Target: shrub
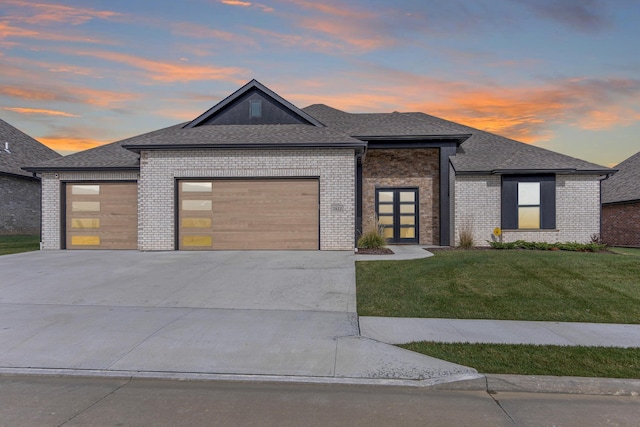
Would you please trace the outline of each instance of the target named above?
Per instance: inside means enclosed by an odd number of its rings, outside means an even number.
[[[537,250],[558,250],[569,251],[592,252],[598,252],[603,250],[606,248],[606,244],[596,243],[591,243],[583,244],[575,242],[569,242],[563,243],[529,242],[521,240],[507,243],[492,241],[488,241],[490,246],[495,249],[514,249]]]
[[[474,247],[474,240],[472,227],[468,226],[464,226],[460,228],[459,237],[459,247],[463,249],[469,249]]]
[[[359,248],[376,249],[382,248],[386,246],[387,242],[383,235],[383,228],[379,222],[377,218],[374,219],[374,224],[364,233],[361,236],[358,240],[357,245]]]

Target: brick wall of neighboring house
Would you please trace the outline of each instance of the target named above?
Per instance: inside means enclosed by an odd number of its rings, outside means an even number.
[[[588,243],[593,235],[600,234],[600,184],[598,175],[556,175],[556,229],[536,231],[503,231],[503,241],[508,242],[518,240],[546,242],[571,242]],[[455,205],[455,230],[453,243],[458,244],[460,230],[466,228],[471,229],[476,246],[487,246],[492,234],[493,229],[501,226],[501,177],[496,175],[492,176],[482,176],[457,176],[454,189]]]
[[[418,188],[419,196],[419,244],[439,244],[439,213],[440,205],[439,182],[439,150],[431,147],[426,149],[372,149],[368,151],[363,162],[363,217],[362,221],[364,232],[373,226],[376,212],[375,201],[375,188],[404,187],[411,187]]]
[[[36,235],[40,233],[40,180],[25,177],[18,177],[10,175],[0,175],[0,235]]]
[[[62,182],[67,181],[134,181],[138,179],[138,173],[134,171],[124,171],[120,172],[72,172],[44,173],[42,176],[42,249],[60,249],[62,240],[61,232],[62,212],[61,200]]]
[[[322,250],[353,250],[355,214],[354,204],[355,192],[355,170],[353,149],[292,150],[215,150],[155,151],[142,152],[139,191],[139,249],[144,250],[173,250],[175,227],[175,178],[207,177],[212,178],[285,177],[320,177],[320,246]]]
[[[607,244],[611,246],[631,246],[640,247],[640,201],[633,202],[602,205],[602,240]]]

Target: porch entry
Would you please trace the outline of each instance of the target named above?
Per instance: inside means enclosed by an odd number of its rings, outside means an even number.
[[[376,191],[376,211],[380,224],[383,228],[383,234],[389,243],[419,243],[418,226],[418,188],[378,188]]]

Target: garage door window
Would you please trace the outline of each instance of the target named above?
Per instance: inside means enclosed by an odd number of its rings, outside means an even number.
[[[100,226],[100,218],[72,218],[71,227],[74,228],[84,229],[99,228]]]
[[[182,200],[182,209],[186,211],[210,211],[212,208],[212,200]]]
[[[210,193],[212,190],[212,182],[182,182],[182,192],[206,192]]]
[[[72,185],[72,194],[75,195],[99,195],[100,193],[100,185]]]
[[[100,210],[100,202],[72,202],[72,211],[75,212],[99,212]]]

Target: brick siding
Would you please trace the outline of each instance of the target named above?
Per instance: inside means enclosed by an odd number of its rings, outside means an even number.
[[[292,150],[214,150],[155,151],[141,152],[141,175],[139,185],[139,249],[144,250],[173,250],[175,246],[175,178],[238,178],[261,177],[270,178],[281,177],[320,177],[320,250],[353,250],[355,215],[354,205],[355,191],[355,176],[354,153],[353,149],[326,149]]]
[[[6,175],[0,175],[0,235],[38,235],[40,232],[41,214],[40,195],[40,181],[36,179],[32,179],[24,177],[17,177]]]
[[[602,239],[605,244],[612,246],[629,246],[640,247],[640,200],[634,202],[603,205],[602,210]]]
[[[439,244],[439,210],[440,206],[439,185],[439,149],[428,149],[373,149],[368,151],[363,162],[363,206],[363,230],[358,231],[365,231],[373,226],[376,212],[375,201],[375,188],[408,187],[418,188],[419,196],[419,244]]]
[[[587,243],[600,232],[600,201],[599,192],[600,188],[599,175],[556,175],[556,230],[524,231],[512,230],[503,232],[503,241],[508,242],[518,240],[546,242],[572,242]],[[455,230],[452,245],[458,245],[460,230],[469,229],[473,233],[475,245],[487,246],[494,228],[501,226],[501,176],[478,176],[456,176],[453,194],[455,198]]]

